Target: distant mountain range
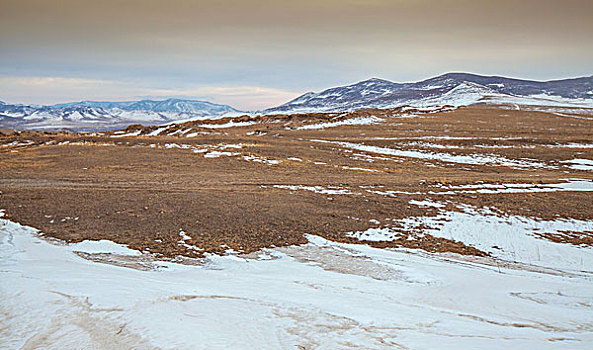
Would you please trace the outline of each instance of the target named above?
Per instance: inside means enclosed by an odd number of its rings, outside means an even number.
[[[318,112],[336,112],[372,108],[392,108],[408,105],[414,107],[443,106],[461,106],[481,104],[496,105],[539,106],[586,108],[593,112],[593,76],[587,77],[542,82],[462,73],[450,73],[415,83],[396,83],[385,80],[374,78],[346,86],[331,88],[318,93],[309,92],[285,104],[254,113],[258,114],[284,114]],[[246,114],[229,106],[202,101],[174,99],[161,101],[146,100],[123,102],[100,102],[86,101],[45,106],[7,104],[0,101],[0,128],[51,130],[68,129],[78,131],[89,131],[121,128],[131,124],[155,125],[190,119],[215,119]]]
[[[477,104],[506,104],[584,107],[593,107],[593,77],[589,77],[541,82],[493,76],[485,76],[463,73],[450,73],[415,83],[397,83],[375,78],[363,81],[352,85],[330,88],[319,93],[309,92],[283,105],[265,110],[264,113],[290,113],[331,111],[332,112],[371,108],[389,108],[407,105],[418,107],[441,105],[459,106]]]
[[[240,114],[241,112],[227,105],[222,105],[204,101],[172,99],[161,101],[146,100],[123,102],[102,102],[86,101],[45,106],[25,105],[13,105],[0,102],[0,127],[7,128],[50,130],[66,129],[78,131],[89,131],[121,128],[131,124],[153,125],[188,119],[213,119]]]

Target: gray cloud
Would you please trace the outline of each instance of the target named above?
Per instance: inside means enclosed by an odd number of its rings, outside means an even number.
[[[398,81],[414,80],[449,71],[466,71],[542,79],[592,74],[593,68],[593,45],[590,37],[593,32],[593,2],[589,0],[549,1],[382,0],[268,1],[259,0],[205,1],[107,0],[99,1],[77,0],[1,0],[0,8],[0,75],[7,77],[56,77],[138,82],[139,89],[147,87],[173,90],[192,89],[196,86],[238,87],[251,86],[284,91],[305,91],[377,76]]]

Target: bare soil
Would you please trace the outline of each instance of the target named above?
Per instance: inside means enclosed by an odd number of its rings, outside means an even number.
[[[404,235],[399,239],[381,242],[359,241],[345,234],[374,227],[389,227],[394,219],[437,214],[436,208],[413,206],[408,201],[427,199],[444,203],[452,210],[459,204],[495,208],[502,215],[514,214],[544,219],[569,218],[593,220],[593,192],[570,192],[499,194],[434,194],[449,186],[481,183],[558,183],[570,178],[593,179],[593,172],[573,169],[565,161],[578,158],[593,159],[593,149],[562,145],[593,144],[593,120],[563,117],[550,113],[473,107],[409,117],[401,110],[372,110],[341,114],[317,114],[290,116],[241,117],[232,120],[258,122],[245,127],[209,128],[204,125],[226,123],[231,120],[190,122],[173,126],[160,136],[145,136],[157,127],[130,126],[125,132],[84,134],[1,130],[0,139],[0,206],[12,220],[37,228],[47,235],[71,242],[93,239],[107,239],[170,258],[180,255],[197,257],[209,252],[222,254],[228,249],[248,253],[267,247],[306,243],[305,234],[315,234],[334,241],[369,244],[378,247],[401,247],[474,255],[487,254],[462,243],[427,235],[410,240]],[[385,155],[354,150],[317,140],[340,141],[397,149],[464,155],[486,155],[542,163],[544,167],[517,168],[492,164],[476,165]],[[300,126],[373,115],[384,119],[380,124],[343,126],[318,130],[297,130]],[[546,239],[574,244],[591,244],[590,235],[540,235]],[[346,191],[350,194],[320,193],[323,189]],[[274,186],[310,186],[291,190]],[[139,136],[117,137],[135,131],[140,131]],[[180,231],[192,238],[181,240]]]

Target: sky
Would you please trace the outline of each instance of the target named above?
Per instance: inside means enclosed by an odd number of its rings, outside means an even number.
[[[278,105],[309,91],[315,91],[377,77],[397,82],[415,81],[452,71],[544,80],[593,75],[593,0],[498,0],[494,1],[468,0],[200,0],[0,0],[0,100],[12,103],[46,104],[84,100],[134,100],[142,98],[164,99],[170,97],[201,99],[230,105],[245,110],[255,110]]]

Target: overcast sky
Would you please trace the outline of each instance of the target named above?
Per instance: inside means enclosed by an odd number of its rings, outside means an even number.
[[[230,0],[96,0],[0,0],[0,100],[15,103],[36,103],[41,104],[82,100],[123,100],[145,98],[182,97],[204,99],[245,109],[257,109],[278,105],[303,93],[377,77],[399,82],[418,80],[451,71],[459,71],[542,80],[593,75],[593,0],[524,0],[520,1],[440,0]]]

